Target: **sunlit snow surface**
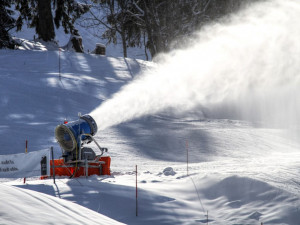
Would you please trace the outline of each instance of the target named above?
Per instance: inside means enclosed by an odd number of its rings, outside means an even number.
[[[120,116],[110,123],[116,125],[99,131],[95,136],[100,145],[108,148],[112,161],[111,168],[112,176],[72,179],[62,178],[56,180],[56,185],[50,180],[38,180],[38,178],[27,178],[25,185],[22,179],[0,179],[0,224],[116,224],[120,223],[134,224],[207,224],[207,215],[209,224],[283,224],[298,225],[300,220],[300,143],[297,113],[299,109],[299,95],[289,95],[300,91],[293,87],[299,83],[299,59],[293,55],[287,61],[270,64],[280,67],[289,78],[285,83],[283,78],[275,86],[280,88],[261,92],[265,86],[261,85],[257,96],[251,96],[249,90],[253,90],[254,79],[251,86],[244,84],[245,92],[249,98],[244,103],[242,97],[236,102],[231,99],[224,104],[217,105],[203,104],[199,107],[185,107],[188,111],[180,110],[172,96],[165,96],[164,88],[169,83],[159,83],[159,89],[153,88],[155,78],[148,88],[152,90],[158,90],[159,100],[157,106],[166,106],[166,97],[170,107],[143,111],[146,102],[142,102],[135,108],[135,102],[127,101],[141,99],[143,92],[150,93],[146,86],[133,93],[126,102],[118,101],[115,106],[102,111],[109,115]],[[84,114],[92,112],[96,115],[98,105],[115,99],[114,94],[121,97],[132,85],[136,86],[149,71],[157,71],[158,65],[140,60],[118,58],[54,51],[46,51],[42,43],[37,46],[27,42],[27,47],[36,51],[24,50],[20,51],[0,50],[0,125],[1,145],[0,154],[10,154],[24,152],[26,138],[29,142],[29,151],[34,151],[54,146],[56,158],[61,155],[61,151],[54,138],[54,128],[65,119],[76,120],[78,112]],[[259,97],[269,100],[273,92],[277,98],[282,96],[280,104],[270,105],[259,104]],[[269,118],[280,118],[280,124],[273,124],[256,118],[265,118],[270,109],[275,113]],[[241,111],[251,108],[243,120],[235,114],[230,114],[230,105]],[[138,216],[136,216],[135,168],[136,164],[138,168]],[[297,1],[290,1],[286,7],[296,6],[290,13],[294,16],[298,5]],[[212,99],[220,100],[212,89],[208,89]],[[259,68],[269,67],[270,71],[275,71],[269,64],[259,63]],[[291,89],[281,89],[281,82],[288,87],[292,84]],[[97,124],[102,127],[101,116],[97,116]],[[287,55],[298,51],[297,48],[289,49]],[[181,80],[179,76],[170,81],[174,84]],[[211,79],[207,84],[215,84],[218,80]],[[128,121],[119,118],[130,114]],[[272,79],[271,74],[265,74],[264,78]],[[256,115],[257,111],[263,112],[262,116]],[[280,1],[275,1],[277,10]],[[291,113],[281,115],[281,111]],[[59,56],[61,67],[59,75]],[[295,29],[293,34],[300,34]],[[262,83],[268,85],[267,79]],[[288,107],[282,110],[279,106]],[[136,113],[140,108],[141,114]],[[187,171],[187,157],[189,162]]]
[[[94,177],[75,180],[58,179],[55,186],[52,180],[39,180],[28,178],[24,186],[23,179],[13,180],[1,180],[5,187],[1,186],[1,223],[8,224],[22,223],[27,224],[50,224],[59,221],[66,224],[70,221],[85,218],[85,214],[89,215],[90,211],[84,211],[84,215],[74,214],[73,210],[78,210],[79,206],[72,204],[65,209],[67,203],[46,198],[38,208],[35,202],[42,198],[34,192],[35,200],[28,199],[27,193],[7,186],[15,186],[40,192],[73,202],[123,223],[134,224],[193,224],[206,222],[205,215],[208,211],[210,224],[253,224],[261,221],[271,224],[297,224],[300,218],[299,208],[300,204],[299,198],[300,180],[298,175],[300,170],[299,143],[296,131],[292,130],[266,127],[261,124],[237,120],[219,119],[205,119],[192,112],[178,118],[165,112],[157,115],[148,116],[97,132],[96,138],[100,145],[109,148],[109,154],[112,158],[112,177]],[[70,120],[76,119],[77,112],[87,113],[131,79],[128,68],[123,59],[118,59],[66,53],[62,53],[65,58],[61,83],[56,70],[57,52],[5,51],[1,50],[1,125],[2,143],[1,154],[24,152],[24,140],[29,138],[29,152],[54,145],[57,157],[61,154],[58,145],[54,142],[53,131],[56,125],[62,122],[66,114]],[[135,214],[135,165],[138,165],[139,207],[138,218]],[[147,63],[127,59],[132,68],[146,69]],[[176,174],[167,176],[163,172],[166,167],[172,167]],[[187,148],[189,153],[189,176],[187,176],[186,157]],[[86,220],[86,224],[93,224],[95,220],[93,216]],[[44,214],[56,214],[61,217],[45,217]],[[40,58],[49,60],[37,63]],[[92,72],[85,72],[88,66]],[[58,206],[56,210],[48,209]],[[85,62],[85,66],[78,66]]]

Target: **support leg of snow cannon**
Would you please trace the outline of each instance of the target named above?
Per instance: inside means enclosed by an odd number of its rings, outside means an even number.
[[[96,157],[101,157],[105,151],[106,152],[107,152],[107,148],[102,148],[94,138],[91,134],[83,133],[85,134],[81,134],[79,140],[79,146],[81,146],[81,142],[82,136],[88,136],[93,142],[94,140],[94,142],[101,152],[101,154]],[[79,148],[79,155],[81,158],[81,148]],[[80,157],[79,159],[81,159]]]
[[[50,162],[52,161],[52,167],[51,166],[49,167],[53,169],[50,169],[51,172],[50,173],[52,172],[54,184],[55,184],[55,169],[54,158],[53,154],[54,156],[53,151],[53,147],[51,147],[51,156],[52,160]]]
[[[88,176],[88,162],[86,158],[85,160],[85,171],[86,179]],[[100,165],[100,167],[101,167],[101,166]],[[101,174],[100,173],[100,175],[101,175]]]
[[[77,171],[74,175],[74,177],[78,177],[87,175],[88,173],[88,176],[95,175],[111,175],[110,172],[110,166],[111,158],[108,156],[103,156],[97,161],[93,161],[91,162],[87,161],[87,166],[86,168],[85,160],[83,160],[77,161],[78,165]],[[55,176],[66,176],[70,177],[76,170],[76,165],[73,163],[65,163],[63,159],[56,159],[52,161],[50,161],[50,167],[52,168],[54,164],[54,170]],[[53,170],[50,170],[50,176],[53,176]],[[86,171],[87,168],[87,172]]]
[[[102,170],[102,174],[100,175],[111,175],[110,171],[110,167],[111,159],[109,156],[103,156],[98,160],[104,162],[104,165],[103,163],[101,168]]]

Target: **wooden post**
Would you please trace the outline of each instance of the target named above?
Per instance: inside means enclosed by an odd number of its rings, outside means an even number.
[[[85,160],[85,170],[86,180],[88,177],[88,162],[86,158]]]
[[[137,164],[136,166],[136,218],[138,215],[138,193],[137,180]]]
[[[53,177],[54,185],[55,183],[55,170],[54,159],[53,152],[53,148],[51,145],[51,153],[52,163]]]

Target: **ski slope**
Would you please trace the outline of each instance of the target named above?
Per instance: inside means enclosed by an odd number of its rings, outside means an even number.
[[[71,121],[77,119],[78,112],[85,114],[95,113],[98,125],[105,128],[98,131],[95,137],[101,146],[108,148],[112,160],[110,176],[73,179],[61,178],[55,181],[27,178],[25,185],[22,179],[0,179],[0,224],[173,224],[276,224],[300,225],[300,156],[299,121],[296,116],[299,108],[298,90],[293,88],[299,84],[299,61],[294,53],[298,33],[297,29],[293,30],[294,37],[275,36],[287,26],[280,25],[280,29],[272,29],[277,46],[287,48],[289,43],[295,43],[294,48],[286,51],[279,57],[267,48],[271,43],[270,39],[262,40],[264,52],[261,45],[249,47],[246,41],[253,36],[242,35],[240,43],[227,37],[231,32],[240,38],[240,33],[233,33],[238,26],[230,26],[225,33],[226,38],[219,33],[218,38],[229,41],[256,54],[243,58],[264,59],[265,55],[271,56],[266,63],[235,63],[232,59],[240,58],[239,52],[231,58],[230,64],[219,64],[215,67],[211,56],[207,54],[207,62],[211,62],[216,69],[225,68],[223,75],[228,71],[226,65],[240,65],[244,72],[250,77],[252,71],[256,79],[238,86],[244,88],[239,96],[246,93],[247,100],[240,105],[231,103],[215,89],[207,88],[207,99],[216,99],[221,102],[217,107],[204,103],[199,107],[191,107],[184,111],[179,108],[185,106],[182,102],[159,110],[148,110],[153,102],[158,106],[175,102],[174,96],[178,97],[169,84],[182,83],[176,90],[183,94],[187,89],[184,82],[176,73],[170,78],[168,74],[155,82],[145,83],[145,75],[168,70],[158,64],[136,59],[73,53],[59,50],[56,46],[24,40],[23,44],[27,50],[0,50],[0,155],[25,152],[25,139],[29,140],[28,150],[32,152],[54,146],[56,158],[62,153],[54,137],[54,128],[65,119]],[[283,96],[284,104],[277,104],[272,109],[275,115],[280,115],[280,124],[273,125],[263,120],[247,119],[229,113],[232,105],[242,111],[251,108],[248,113],[254,118],[259,118],[260,106],[270,112],[264,100]],[[268,1],[264,7],[258,7],[258,11],[271,5],[271,15],[278,15],[276,10],[290,10],[288,14],[297,16],[299,3],[291,1],[286,5],[279,1]],[[217,76],[207,76],[204,80],[197,79],[195,85],[199,83],[207,87],[217,87],[222,80]],[[97,114],[97,108],[119,98],[125,101],[116,101],[103,118]],[[136,165],[138,169],[138,217],[136,213]],[[145,93],[155,93],[158,98],[146,98],[154,101],[143,101]],[[112,118],[121,111],[122,115],[131,114],[130,119]],[[280,69],[289,79],[281,79],[281,74],[267,73]],[[251,96],[257,86],[263,95]],[[231,51],[232,45],[226,45],[224,54]],[[247,28],[261,31],[259,24]],[[110,121],[113,126],[106,126],[108,117],[118,122]],[[192,89],[186,96],[198,96]],[[170,67],[182,69],[175,61]],[[262,81],[256,71],[264,71]],[[233,74],[228,80],[238,84]],[[186,57],[188,66],[196,63]],[[194,68],[187,71],[192,78]],[[128,91],[131,87],[138,87],[137,91]],[[137,114],[146,109],[151,113]],[[213,39],[210,43],[223,44]],[[216,45],[204,45],[205,49]],[[280,114],[291,110],[290,114]],[[216,24],[214,32],[219,31]],[[274,57],[282,61],[273,61]],[[181,55],[175,52],[172,56]]]
[[[68,201],[50,196],[49,193],[45,194],[9,185],[1,184],[1,204],[0,211],[1,215],[0,220],[0,224],[122,224],[86,208]]]
[[[49,215],[57,215],[61,224],[73,221],[90,220],[77,224],[92,224],[99,219],[106,225],[107,217],[119,222],[129,224],[193,224],[206,222],[206,215],[208,210],[210,224],[256,224],[261,221],[270,224],[297,224],[300,220],[299,205],[299,167],[300,163],[299,142],[293,138],[289,130],[265,127],[245,121],[222,119],[205,119],[191,113],[179,118],[166,112],[155,115],[151,115],[112,127],[98,132],[96,138],[101,145],[109,148],[109,154],[112,158],[112,177],[94,177],[72,180],[59,178],[55,186],[52,180],[28,179],[25,185],[23,179],[1,180],[1,216],[1,223],[8,224],[22,223],[27,224],[49,224],[57,222],[58,218]],[[17,51],[1,50],[1,83],[1,136],[6,137],[1,140],[1,154],[7,154],[24,152],[24,140],[29,139],[29,152],[54,146],[56,156],[60,156],[60,150],[54,139],[54,128],[66,118],[75,121],[78,112],[88,113],[143,71],[156,66],[143,61],[65,52],[61,52],[61,80],[57,71],[58,51]],[[139,204],[139,216],[135,217],[135,164],[138,168]],[[189,152],[189,176],[187,176],[186,155],[187,148]],[[29,192],[33,199],[22,189],[27,189],[38,192]],[[94,211],[81,211],[82,206]],[[44,194],[55,196],[54,200]],[[67,203],[59,199],[67,200],[74,203]],[[73,213],[80,209],[82,214]],[[20,208],[13,211],[8,208]]]

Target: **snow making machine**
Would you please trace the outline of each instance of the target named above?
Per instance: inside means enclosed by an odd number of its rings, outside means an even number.
[[[62,151],[62,158],[50,161],[50,166],[55,169],[50,169],[50,175],[61,176],[67,176],[74,177],[94,175],[110,175],[110,156],[103,156],[103,152],[107,152],[107,148],[102,148],[97,142],[93,136],[97,133],[97,125],[94,119],[89,115],[79,115],[79,119],[75,121],[68,122],[66,121],[62,124],[58,125],[55,129],[55,137],[57,141],[61,147]],[[90,143],[94,142],[99,150],[98,154],[90,147],[85,146]]]

